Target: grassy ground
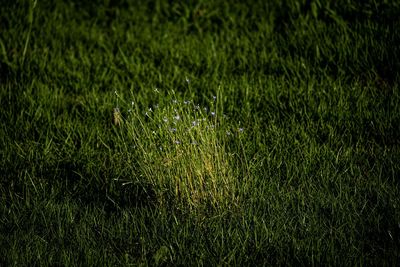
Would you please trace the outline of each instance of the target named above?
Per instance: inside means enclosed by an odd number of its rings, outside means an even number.
[[[220,1],[198,1],[170,4],[164,1],[99,1],[1,1],[0,18],[0,197],[0,264],[11,265],[207,265],[394,265],[400,262],[400,97],[398,84],[400,67],[399,1],[316,1],[254,1],[248,4]]]

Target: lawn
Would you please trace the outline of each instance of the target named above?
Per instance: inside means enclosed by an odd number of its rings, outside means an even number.
[[[2,0],[0,11],[0,265],[33,266],[126,266],[225,265],[230,266],[297,265],[394,266],[400,264],[400,93],[399,89],[400,57],[400,1],[321,1],[222,1],[127,1],[70,1]]]

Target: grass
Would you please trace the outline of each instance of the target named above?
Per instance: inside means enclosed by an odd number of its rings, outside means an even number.
[[[127,132],[123,132],[121,143],[127,145],[134,144],[130,147],[138,152],[132,157],[137,161],[144,180],[151,184],[154,189],[160,186],[157,199],[164,202],[169,200],[163,197],[164,191],[173,192],[173,199],[183,202],[194,208],[208,203],[212,206],[219,206],[225,202],[232,206],[236,201],[237,175],[233,174],[231,163],[235,154],[227,150],[226,144],[231,138],[241,138],[242,127],[232,130],[225,124],[224,116],[218,108],[217,96],[213,96],[214,100],[209,107],[201,107],[190,100],[177,100],[174,94],[165,107],[158,104],[153,108],[149,107],[143,116],[133,103],[133,110],[128,110],[131,114],[130,118],[124,122],[127,124]],[[161,95],[162,100],[171,98]],[[118,108],[116,116],[121,116]],[[241,155],[237,155],[240,159],[246,157]]]
[[[391,1],[354,3],[346,1],[274,1],[252,1],[247,4],[234,1],[191,1],[184,3],[169,3],[165,1],[51,1],[3,1],[0,13],[0,152],[0,265],[239,265],[397,265],[400,257],[400,153],[399,34],[400,1]]]

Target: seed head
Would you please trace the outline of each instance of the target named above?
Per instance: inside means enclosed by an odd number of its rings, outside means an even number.
[[[120,126],[122,122],[122,118],[119,108],[114,108],[113,111],[113,116],[112,121],[115,126]]]

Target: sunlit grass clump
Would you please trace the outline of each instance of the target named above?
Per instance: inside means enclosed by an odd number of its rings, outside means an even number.
[[[237,192],[238,188],[237,179],[232,167],[238,154],[227,147],[228,141],[239,140],[243,130],[230,125],[218,104],[217,97],[212,97],[208,106],[201,106],[190,100],[180,99],[172,93],[161,103],[143,110],[133,103],[123,123],[127,130],[127,139],[134,144],[132,148],[135,152],[141,175],[155,188],[158,201],[163,202],[173,199],[179,205],[188,206],[192,208],[204,206],[222,207],[236,205],[238,201]]]

